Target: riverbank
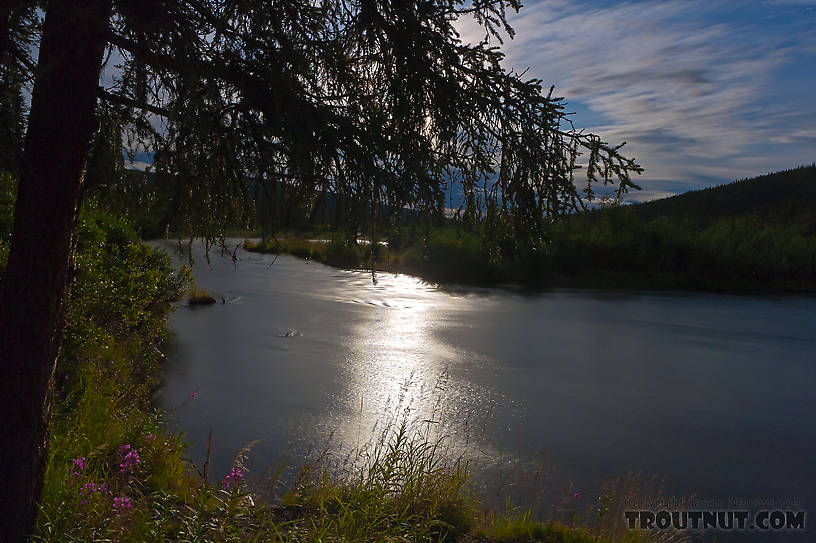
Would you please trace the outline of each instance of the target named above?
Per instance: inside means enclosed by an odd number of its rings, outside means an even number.
[[[402,540],[592,542],[647,541],[647,535],[623,532],[611,516],[591,529],[536,521],[516,508],[499,514],[483,511],[469,484],[470,474],[466,459],[443,457],[436,443],[395,426],[369,450],[368,461],[353,469],[341,469],[316,462],[310,463],[276,503],[262,502],[247,481],[247,468],[240,450],[229,473],[211,473],[208,462],[197,466],[186,460],[186,438],[167,431],[166,414],[156,411],[151,400],[161,381],[168,334],[165,322],[175,300],[180,300],[192,284],[188,268],[175,273],[165,252],[143,246],[132,229],[121,220],[87,204],[83,212],[76,258],[77,274],[68,305],[65,338],[57,368],[49,456],[36,541],[310,541],[321,540],[368,541]],[[179,402],[195,402],[197,390]]]
[[[671,289],[742,294],[816,294],[816,214],[808,203],[816,191],[816,166],[808,166],[641,204],[623,205],[608,202],[593,211],[568,215],[550,224],[541,241],[515,239],[513,225],[497,222],[472,224],[450,218],[426,222],[406,220],[396,226],[380,226],[377,235],[388,244],[373,246],[347,243],[354,236],[320,227],[313,232],[295,231],[278,240],[248,247],[259,252],[284,252],[343,268],[372,269],[408,274],[433,282],[484,285],[517,283],[536,288]],[[325,239],[327,243],[316,243],[314,239]]]
[[[390,241],[348,243],[344,236],[331,232],[287,232],[267,242],[245,240],[244,248],[250,252],[290,255],[345,269],[371,270],[410,275],[434,283],[485,286],[516,284],[533,289],[552,288],[678,290],[750,295],[787,294],[813,296],[816,292],[816,237],[797,225],[782,226],[762,224],[758,219],[727,219],[702,228],[661,218],[640,221],[628,209],[611,209],[604,212],[575,217],[554,227],[549,251],[522,255],[514,259],[496,258],[475,233],[455,224],[434,228],[425,235],[393,237],[383,236]]]

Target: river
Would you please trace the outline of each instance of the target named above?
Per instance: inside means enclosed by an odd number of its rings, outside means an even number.
[[[217,306],[177,308],[170,322],[176,338],[158,401],[191,440],[190,457],[202,466],[212,428],[211,472],[222,478],[239,449],[251,443],[250,463],[254,474],[285,464],[294,471],[303,458],[330,451],[337,455],[371,441],[386,427],[405,419],[445,437],[452,453],[468,456],[481,483],[549,510],[590,509],[603,484],[617,478],[646,492],[716,499],[788,499],[813,511],[816,495],[816,299],[796,297],[742,297],[711,294],[581,290],[556,290],[534,293],[505,289],[438,288],[411,277],[379,273],[375,285],[370,273],[340,270],[290,257],[236,252],[237,261],[214,250],[208,265],[196,243],[194,274],[198,285],[218,296]]]

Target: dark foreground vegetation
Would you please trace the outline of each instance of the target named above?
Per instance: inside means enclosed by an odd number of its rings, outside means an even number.
[[[480,225],[468,226],[462,221],[438,221],[433,225],[406,225],[380,234],[386,244],[350,243],[348,234],[322,231],[288,233],[261,243],[246,242],[246,249],[259,252],[283,252],[341,267],[375,269],[416,275],[432,281],[483,284],[515,282],[538,286],[674,288],[730,292],[816,292],[816,213],[812,204],[816,195],[816,166],[808,166],[638,205],[609,205],[593,211],[568,217],[551,225],[548,247],[527,253],[518,250],[511,235],[484,237]]]

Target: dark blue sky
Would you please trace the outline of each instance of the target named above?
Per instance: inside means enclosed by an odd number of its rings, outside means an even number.
[[[631,194],[632,200],[646,200],[816,161],[816,0],[690,0],[617,2],[597,0],[531,0],[509,20],[518,34],[514,40],[505,40],[506,65],[521,70],[529,67],[528,75],[556,85],[556,94],[566,97],[578,126],[592,130],[613,143],[628,141],[627,149],[647,170],[639,180],[645,190]],[[476,41],[485,34],[473,24],[460,24],[464,41]]]

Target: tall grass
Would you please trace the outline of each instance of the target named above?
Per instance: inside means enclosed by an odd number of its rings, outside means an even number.
[[[284,499],[284,503],[302,506],[305,517],[297,524],[297,529],[310,540],[329,537],[352,541],[375,541],[392,539],[423,540],[450,540],[466,533],[472,525],[476,509],[474,500],[468,491],[468,464],[460,458],[452,459],[446,455],[441,439],[429,440],[427,434],[410,432],[407,422],[386,430],[377,442],[358,451],[356,461],[344,466],[306,465],[292,490]]]

